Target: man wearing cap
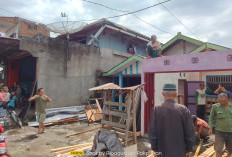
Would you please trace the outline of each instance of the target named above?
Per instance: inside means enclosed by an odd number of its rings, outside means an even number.
[[[195,93],[195,99],[197,110],[197,117],[199,117],[199,118],[204,120],[205,118],[206,108],[205,110],[206,98],[206,94],[210,94],[212,91],[211,89],[207,87],[207,89],[204,83],[201,83],[200,85],[200,89],[196,90]]]
[[[190,157],[191,155],[192,148],[194,144],[195,140],[195,136],[194,127],[192,122],[192,118],[190,112],[188,108],[175,102],[175,99],[177,95],[176,84],[165,84],[163,88],[163,92],[162,94],[164,98],[164,102],[159,105],[155,105],[151,114],[149,126],[149,138],[151,143],[151,147],[154,152],[154,156],[171,157]]]
[[[161,45],[159,41],[157,41],[157,39],[156,35],[152,35],[151,37],[151,41],[147,44],[146,52],[147,50],[147,57],[149,58],[153,58],[160,57],[161,55]]]

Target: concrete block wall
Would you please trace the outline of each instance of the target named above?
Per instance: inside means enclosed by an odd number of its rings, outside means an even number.
[[[109,79],[104,79],[98,77],[100,73],[108,70],[125,59],[126,57],[115,56],[112,51],[107,51],[107,49],[100,50],[100,48],[77,43],[78,42],[70,42],[69,50],[71,55],[69,60],[66,60],[67,45],[67,41],[61,39],[55,38],[46,37],[41,35],[37,35],[32,38],[22,37],[20,44],[20,49],[26,51],[30,52],[33,56],[38,58],[37,71],[38,88],[43,87],[47,95],[53,99],[52,103],[47,105],[49,108],[67,106],[79,105],[83,105],[91,94],[88,89],[106,82],[112,81]],[[67,61],[67,71],[65,66]]]

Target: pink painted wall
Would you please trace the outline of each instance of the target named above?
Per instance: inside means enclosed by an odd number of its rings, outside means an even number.
[[[159,58],[146,59],[142,61],[142,72],[144,73],[149,72],[153,73],[160,72],[160,73],[171,72],[185,71],[189,72],[193,71],[202,71],[207,70],[205,71],[218,70],[225,70],[232,69],[232,50],[227,50],[225,51],[214,51],[201,53],[193,54],[187,54],[175,56],[157,57]]]

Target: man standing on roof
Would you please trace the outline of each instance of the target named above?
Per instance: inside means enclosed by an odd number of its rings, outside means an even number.
[[[146,52],[147,50],[147,57],[150,58],[154,58],[162,56],[161,53],[162,53],[161,49],[161,45],[159,41],[157,41],[157,37],[156,35],[152,35],[151,37],[151,41],[147,44]]]
[[[175,99],[177,95],[177,90],[175,84],[165,84],[163,88],[163,92],[162,94],[165,100],[161,105],[155,105],[151,114],[150,122],[149,127],[149,137],[154,156],[167,157],[190,157],[191,155],[192,149],[195,142],[195,133],[191,114],[188,108],[175,102]]]

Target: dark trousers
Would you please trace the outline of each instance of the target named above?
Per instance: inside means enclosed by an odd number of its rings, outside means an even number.
[[[205,110],[205,105],[198,105],[197,108],[197,117],[199,117],[199,118],[204,120],[205,118],[206,108]]]

